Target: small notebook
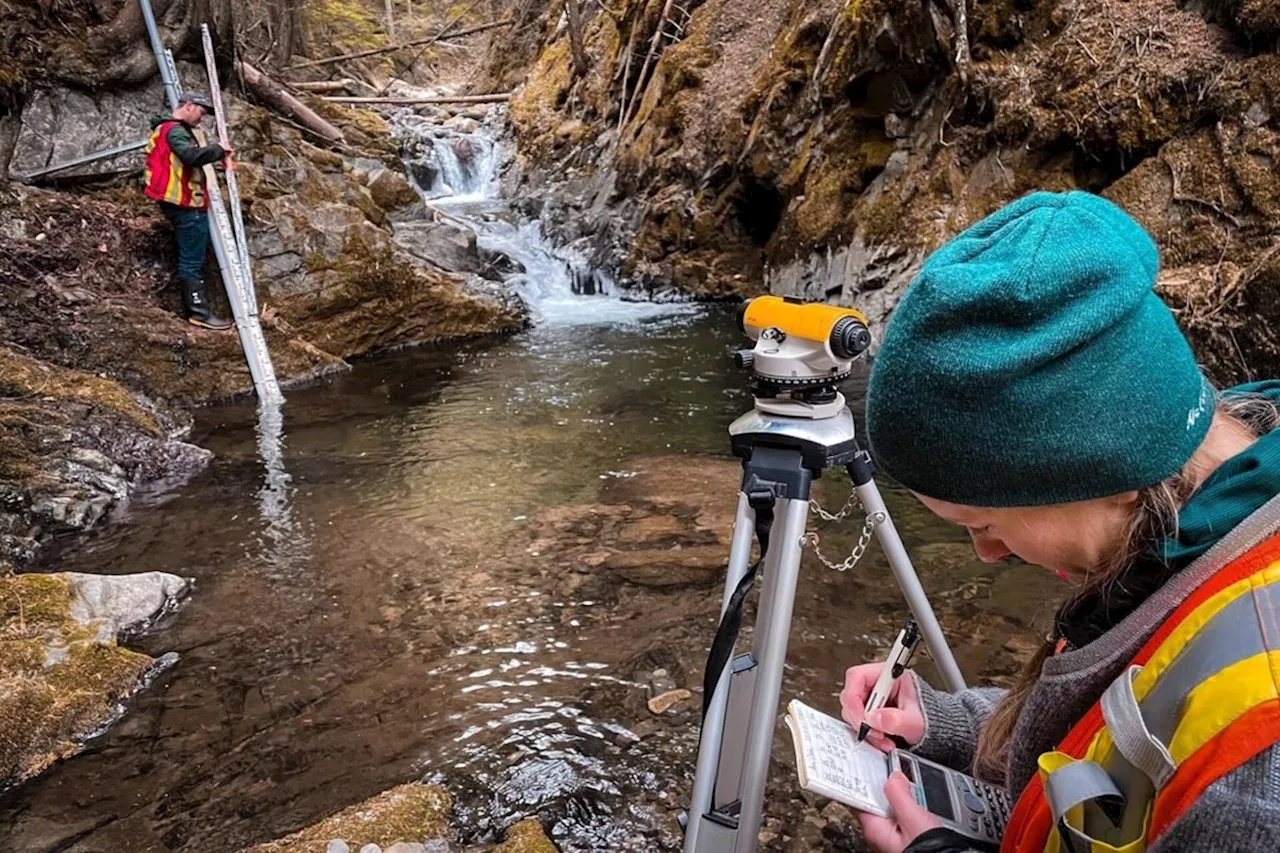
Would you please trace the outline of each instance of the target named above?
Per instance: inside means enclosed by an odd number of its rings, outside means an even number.
[[[888,777],[887,755],[869,744],[856,742],[856,731],[841,720],[831,717],[808,706],[798,700],[791,700],[785,719],[792,734],[800,784],[803,789],[838,801],[859,810],[886,817],[892,814],[882,788]]]

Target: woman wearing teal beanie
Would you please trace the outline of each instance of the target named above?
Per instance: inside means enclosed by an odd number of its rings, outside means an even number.
[[[1204,378],[1174,319],[1154,292],[1158,254],[1149,236],[1119,208],[1096,195],[1073,193],[1028,195],[967,230],[930,257],[898,306],[873,367],[867,397],[867,429],[876,463],[940,518],[967,529],[979,558],[992,563],[1012,556],[1057,573],[1071,586],[1043,646],[1012,689],[978,688],[947,695],[916,677],[899,679],[887,707],[870,715],[871,742],[888,750],[894,737],[922,755],[1004,789],[1016,804],[1003,829],[1002,851],[1280,851],[1280,407],[1280,381],[1262,382],[1218,393]],[[883,853],[969,850],[974,844],[917,804],[905,779],[896,773],[885,787],[895,818],[859,815],[869,844]],[[857,727],[879,664],[850,668],[841,700],[845,719]],[[999,831],[1005,813],[960,816]]]

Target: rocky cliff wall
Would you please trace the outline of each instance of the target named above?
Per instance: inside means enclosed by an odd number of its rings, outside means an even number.
[[[768,290],[861,306],[879,326],[926,253],[974,221],[1032,189],[1098,191],[1125,207],[1152,233],[1164,252],[1161,292],[1177,313],[1210,373],[1222,383],[1280,372],[1280,233],[1277,222],[1280,97],[1280,4],[1273,0],[1179,3],[1174,0],[969,0],[966,32],[972,53],[962,72],[956,65],[956,24],[949,5],[938,0],[763,0],[757,3],[689,2],[680,40],[654,39],[665,0],[627,0],[607,6],[584,27],[590,70],[580,78],[573,70],[561,1],[552,0],[512,32],[513,45],[490,82],[512,77],[509,60],[536,45],[536,58],[510,108],[521,148],[514,184],[563,186],[568,206],[552,213],[565,239],[591,235],[601,262],[616,265],[630,284],[712,295]]]

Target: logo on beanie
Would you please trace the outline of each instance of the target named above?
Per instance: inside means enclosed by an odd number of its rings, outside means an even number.
[[[1205,413],[1209,410],[1213,397],[1212,391],[1206,382],[1202,381],[1199,398],[1197,403],[1189,412],[1187,418],[1186,428],[1189,432]]]

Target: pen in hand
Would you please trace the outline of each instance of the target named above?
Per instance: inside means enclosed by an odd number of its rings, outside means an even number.
[[[914,620],[909,620],[906,625],[899,633],[874,685],[866,703],[862,722],[857,733],[856,742],[861,743],[871,730],[866,718],[870,713],[883,707],[887,700],[894,682],[907,667],[920,638],[918,628]]]

